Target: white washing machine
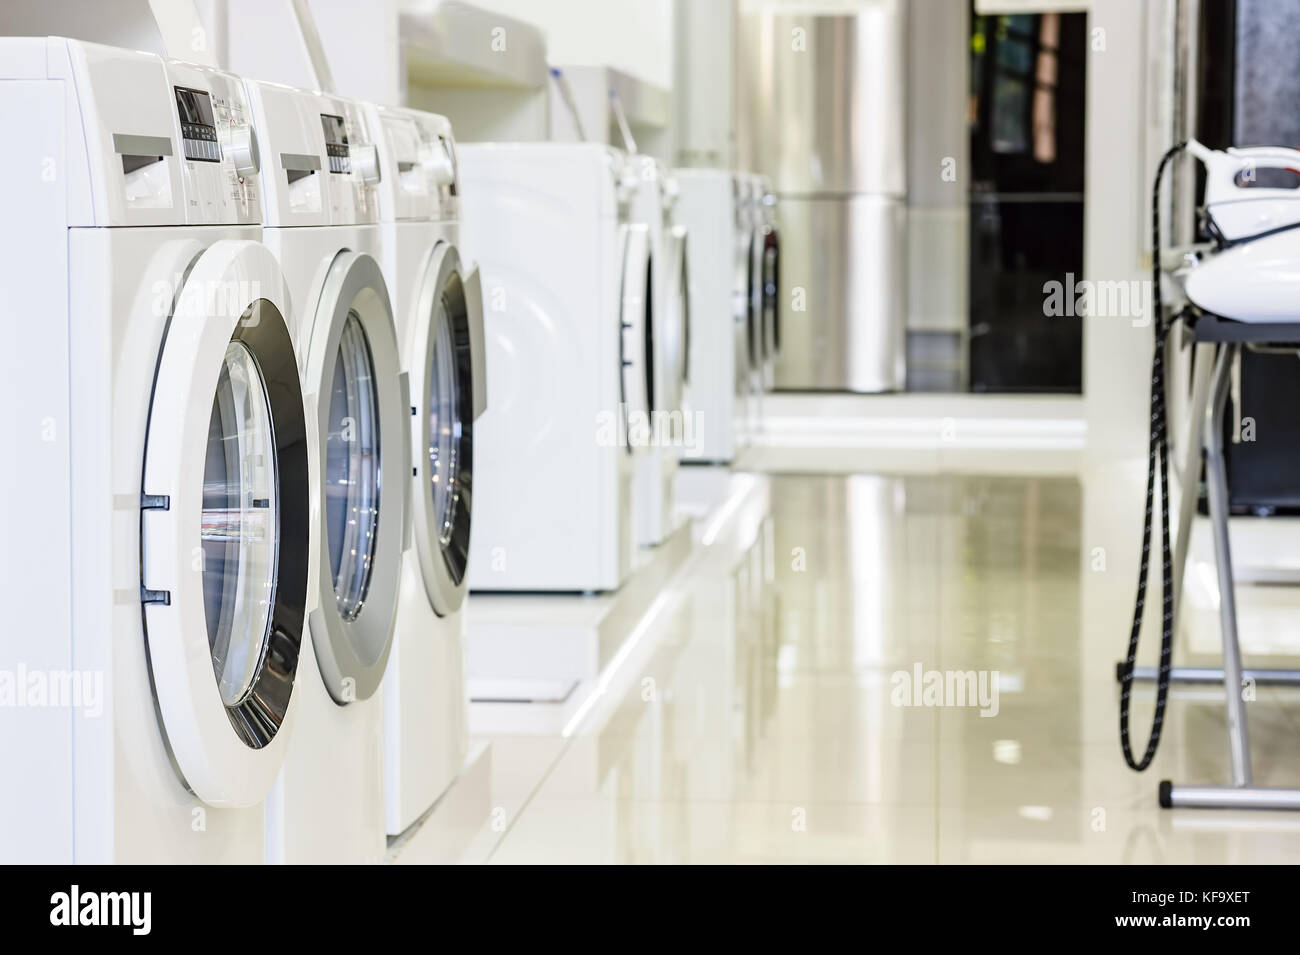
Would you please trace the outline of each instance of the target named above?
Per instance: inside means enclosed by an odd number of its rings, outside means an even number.
[[[402,367],[411,384],[413,471],[408,547],[403,557],[395,636],[384,685],[385,725],[384,750],[387,833],[395,835],[405,830],[441,796],[463,765],[468,749],[468,700],[465,686],[462,605],[466,596],[475,470],[475,423],[486,402],[482,307],[478,272],[460,258],[455,147],[450,123],[442,116],[409,109],[366,106],[371,129],[376,131],[380,162],[381,264],[393,299]]]
[[[639,449],[631,445],[627,425],[631,415],[647,415],[650,387],[643,345],[651,301],[652,250],[647,225],[630,222],[630,203],[636,191],[636,174],[621,152],[595,144],[465,144],[459,148],[462,244],[482,273],[489,406],[475,430],[475,545],[470,557],[471,590],[589,592],[615,590],[629,574],[635,554],[633,479]]]
[[[751,264],[750,235],[738,177],[729,171],[683,167],[673,172],[680,193],[675,206],[675,219],[687,232],[689,335],[687,350],[688,401],[700,440],[682,449],[682,463],[729,464],[749,442],[749,378],[750,274]]]
[[[273,256],[261,243],[257,150],[237,79],[214,71],[165,65],[157,56],[57,38],[0,39],[0,107],[8,133],[0,170],[12,186],[0,200],[4,222],[0,271],[7,341],[22,343],[21,361],[9,361],[1,386],[14,428],[10,448],[23,466],[0,469],[7,501],[22,502],[6,514],[5,574],[16,598],[0,640],[0,665],[16,694],[0,715],[8,779],[23,782],[0,787],[0,854],[6,862],[260,862],[266,797],[284,758],[299,694],[297,676],[310,609],[309,453],[284,282]]]
[[[661,162],[647,155],[630,158],[639,180],[632,213],[633,220],[648,225],[653,256],[651,321],[646,325],[645,352],[648,362],[650,420],[629,422],[630,440],[644,449],[637,463],[635,494],[637,543],[644,547],[662,543],[676,526],[675,488],[680,451],[697,440],[694,419],[687,417],[684,399],[688,309],[687,292],[686,229],[674,223],[673,212],[678,186]]]
[[[761,192],[762,280],[763,374],[763,390],[770,393],[775,387],[775,364],[780,351],[781,339],[779,299],[781,293],[780,276],[780,238],[777,220],[777,196],[772,192],[769,180],[764,177],[760,180]]]
[[[303,654],[297,733],[267,804],[266,857],[269,862],[380,862],[386,849],[383,779],[383,704],[381,685],[391,648],[403,553],[407,546],[411,411],[388,290],[379,262],[378,159],[360,104],[318,93],[246,81],[253,122],[266,159],[264,241],[275,254],[285,275],[316,464],[311,500],[314,527],[312,584],[320,605],[309,619],[309,652]]]

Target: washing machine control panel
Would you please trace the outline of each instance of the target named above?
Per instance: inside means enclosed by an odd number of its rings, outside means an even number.
[[[398,108],[366,106],[372,127],[378,131],[379,160],[382,168],[382,177],[380,182],[381,212],[386,221],[421,220],[433,218],[432,203],[428,180],[421,163],[421,145],[418,127],[408,110]]]
[[[347,175],[331,172],[331,160],[326,148],[322,116],[338,114],[332,103],[320,93],[268,82],[247,80],[242,84],[250,109],[250,120],[255,141],[261,155],[262,177],[265,191],[263,224],[272,227],[328,225],[331,220],[327,197],[330,192],[330,180],[347,180]]]
[[[42,181],[65,188],[67,223],[77,226],[168,226],[184,224],[179,166],[183,165],[173,120],[175,109],[161,59],[156,55],[56,37],[7,37],[0,39],[0,59],[13,77],[53,79],[70,87],[64,110],[41,117],[48,124],[58,124],[64,158],[38,157],[36,167]],[[30,146],[33,140],[9,127],[49,109],[43,91],[33,90],[30,98],[17,88],[12,92],[12,108],[5,115],[9,151]],[[25,188],[26,178],[8,183],[10,190]]]
[[[420,219],[451,221],[457,219],[457,165],[454,141],[450,122],[442,115],[401,107],[366,106],[366,116],[371,128],[378,133],[378,163],[382,170],[380,182],[381,210],[385,218],[393,220]]]
[[[325,186],[329,195],[330,221],[334,224],[365,224],[379,221],[379,186],[381,171],[373,136],[370,131],[361,104],[338,97],[323,97],[322,101],[328,108],[319,115],[324,142],[327,173]]]
[[[184,156],[187,160],[210,162],[220,162],[221,155],[209,93],[203,90],[195,90],[177,86],[174,90],[180,122]]]
[[[443,222],[458,219],[457,161],[451,123],[445,116],[429,113],[418,113],[416,119],[420,140],[420,162],[429,184],[429,189],[434,198],[433,216]]]
[[[326,150],[330,173],[347,175],[352,172],[348,137],[344,117],[335,115],[321,114],[320,118],[325,140]]]
[[[260,155],[241,81],[232,75],[203,66],[168,59],[166,66],[174,102],[176,139],[181,145],[181,173],[186,222],[194,224],[254,224],[262,222],[259,183]]]

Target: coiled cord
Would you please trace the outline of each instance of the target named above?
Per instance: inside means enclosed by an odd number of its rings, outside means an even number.
[[[1168,484],[1168,449],[1164,373],[1165,342],[1169,327],[1164,318],[1161,292],[1160,187],[1165,168],[1187,145],[1181,141],[1166,152],[1159,163],[1152,191],[1153,252],[1152,277],[1153,328],[1155,337],[1151,376],[1149,451],[1143,538],[1137,593],[1126,659],[1120,674],[1121,686],[1119,722],[1121,745],[1126,764],[1136,771],[1144,771],[1153,760],[1161,737],[1168,692],[1174,618]],[[1155,711],[1148,744],[1141,760],[1135,760],[1131,746],[1129,723],[1132,684],[1146,597],[1153,525],[1154,495],[1157,472],[1160,481],[1162,568],[1162,628]]]

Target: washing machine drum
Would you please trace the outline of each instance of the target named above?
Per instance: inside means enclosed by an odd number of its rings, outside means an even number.
[[[308,442],[298,364],[286,321],[283,279],[272,254],[257,242],[223,240],[195,257],[174,300],[158,360],[146,435],[140,519],[142,613],[151,684],[168,752],[188,789],[213,806],[250,806],[264,798],[279,770],[288,734],[285,727],[304,631],[310,554]]]
[[[417,320],[412,323],[411,398],[413,414],[414,483],[412,494],[413,540],[430,603],[440,617],[457,612],[466,593],[473,495],[473,422],[482,409],[484,386],[482,368],[482,303],[477,270],[467,276],[454,245],[439,242],[427,262],[416,306]]]
[[[407,500],[409,395],[401,367],[389,295],[378,263],[369,255],[342,250],[332,260],[319,297],[311,331],[304,376],[312,393],[308,401],[319,443],[318,494],[320,521],[316,552],[319,606],[311,615],[312,642],[325,686],[339,705],[369,698],[380,684],[392,643]]]

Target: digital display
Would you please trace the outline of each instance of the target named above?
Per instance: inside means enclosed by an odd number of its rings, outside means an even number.
[[[180,121],[184,154],[187,159],[208,162],[219,162],[221,157],[210,97],[206,91],[180,87],[174,87],[178,113]]]
[[[350,174],[350,157],[344,117],[328,114],[320,114],[324,135],[328,160],[331,173]]]

